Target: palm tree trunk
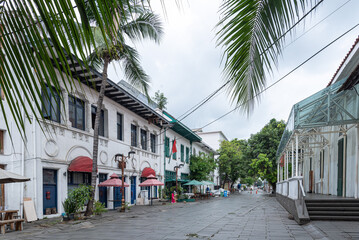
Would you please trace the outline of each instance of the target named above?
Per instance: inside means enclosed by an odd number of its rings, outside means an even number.
[[[109,62],[109,58],[104,58],[104,64],[103,69],[101,86],[98,100],[97,101],[97,108],[96,112],[94,128],[93,147],[93,163],[91,177],[91,198],[88,202],[85,214],[85,216],[89,216],[93,214],[93,206],[96,188],[97,174],[97,168],[98,150],[99,130],[99,126],[101,114],[101,111],[103,102],[107,80],[107,73]]]

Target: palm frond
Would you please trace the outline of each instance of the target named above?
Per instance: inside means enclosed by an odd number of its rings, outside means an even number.
[[[148,38],[155,41],[155,42],[159,43],[163,34],[163,27],[159,16],[150,12],[148,12],[141,15],[140,15],[135,19],[121,26],[121,31],[123,31],[132,41],[141,40]]]
[[[43,118],[42,114],[42,88],[46,85],[54,87],[54,91],[61,92],[60,82],[65,83],[66,91],[71,91],[74,85],[73,81],[80,80],[72,74],[73,66],[78,59],[85,60],[88,55],[97,44],[91,26],[90,18],[86,15],[86,7],[93,11],[93,19],[97,21],[99,33],[110,35],[116,32],[120,21],[112,14],[117,10],[127,8],[128,1],[87,0],[75,0],[75,6],[72,0],[59,0],[55,1],[39,0],[0,0],[0,78],[0,84],[6,96],[6,102],[0,101],[1,110],[8,104],[16,125],[20,131],[24,131],[24,122],[26,118],[38,121]],[[104,38],[103,43],[108,46],[108,38]],[[5,121],[8,125],[9,118],[5,115]],[[85,68],[89,68],[88,63],[84,61]],[[21,115],[23,109],[25,113],[25,118]],[[58,70],[65,74],[57,74]]]
[[[134,86],[139,89],[144,93],[146,94],[149,99],[150,97],[148,96],[149,78],[149,77],[145,72],[141,66],[139,59],[139,55],[136,49],[131,47],[131,46],[124,44],[120,50],[120,48],[117,50],[121,51],[120,58],[120,62],[127,80]]]
[[[231,101],[249,113],[252,109],[257,99],[257,95],[263,90],[266,85],[266,73],[272,72],[273,66],[277,66],[278,57],[281,53],[284,40],[281,36],[290,28],[300,15],[311,2],[317,2],[314,0],[284,0],[280,1],[266,0],[224,0],[220,10],[223,17],[217,25],[219,29],[217,33],[217,45],[223,47],[224,74],[225,80],[229,82],[228,87],[228,91],[231,97]]]

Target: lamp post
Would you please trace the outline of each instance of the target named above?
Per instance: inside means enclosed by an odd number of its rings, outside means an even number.
[[[121,206],[121,210],[119,211],[123,212],[125,211],[125,207],[124,190],[124,166],[126,162],[126,158],[127,159],[131,157],[131,154],[135,154],[135,152],[134,151],[130,151],[129,153],[128,151],[128,155],[127,157],[122,154],[116,154],[115,157],[115,162],[118,162],[121,168],[122,174],[122,178],[121,176],[122,182],[122,186],[121,191],[122,197]]]
[[[180,165],[174,167],[174,169],[176,172],[176,191],[178,194],[178,179],[177,175],[178,173],[178,169],[184,166],[184,164],[180,164]]]

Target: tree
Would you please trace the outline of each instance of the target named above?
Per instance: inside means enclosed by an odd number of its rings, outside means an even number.
[[[258,133],[252,135],[248,141],[249,150],[246,158],[251,160],[252,173],[249,174],[261,176],[265,175],[268,182],[273,188],[275,191],[275,184],[277,180],[277,164],[276,153],[283,133],[285,128],[285,124],[283,120],[278,122],[276,119],[271,119],[269,123],[264,126]]]
[[[86,58],[93,47],[98,48],[95,39],[99,33],[114,37],[120,18],[114,16],[114,12],[119,16],[129,16],[128,6],[133,1],[82,0],[61,0],[53,1],[41,0],[37,1],[25,0],[20,1],[8,0],[0,0],[0,60],[0,85],[5,95],[16,126],[20,132],[24,134],[26,118],[30,122],[43,120],[42,109],[43,100],[42,95],[42,88],[47,85],[53,86],[55,91],[60,92],[60,81],[65,84],[66,91],[71,92],[75,86],[75,82],[79,81],[80,77],[72,74],[73,64],[79,59],[84,60],[83,70],[90,70]],[[98,30],[94,33],[87,13],[90,9],[93,14],[91,21],[96,21]],[[8,115],[4,114],[4,118],[8,129],[10,131]],[[57,75],[56,68],[65,73]],[[4,111],[4,103],[0,101],[1,110]],[[111,40],[105,38],[106,45]],[[46,92],[45,97],[49,97]]]
[[[224,48],[223,59],[224,57],[224,74],[229,91],[232,97],[232,101],[248,111],[253,107],[258,94],[266,87],[266,72],[271,72],[273,67],[277,65],[277,60],[282,51],[285,38],[281,36],[292,28],[295,22],[310,3],[316,3],[318,0],[283,0],[279,1],[267,0],[224,0],[220,10],[222,18],[217,25],[219,29],[217,33],[217,45]],[[318,5],[323,1],[319,2]]]
[[[262,179],[266,179],[267,181],[271,183],[275,183],[277,179],[277,170],[273,171],[273,164],[266,155],[261,153],[262,154],[259,154],[257,159],[253,159],[251,165],[252,169],[257,175],[259,177]]]
[[[205,153],[201,153],[197,156],[193,155],[190,158],[190,178],[198,181],[209,180],[209,174],[214,171],[215,167],[216,169],[216,164],[213,155],[203,154]]]
[[[166,109],[166,106],[168,102],[167,101],[167,97],[165,97],[163,93],[162,93],[158,90],[159,91],[155,92],[155,97],[151,98],[153,99],[151,100],[157,104],[159,109],[162,110]]]
[[[227,182],[231,182],[231,189],[234,183],[241,177],[245,177],[245,167],[242,166],[245,164],[242,164],[244,159],[242,156],[242,151],[245,146],[245,141],[235,139],[231,141],[222,141],[220,145],[219,156],[217,160],[219,174],[222,182],[222,187]]]
[[[88,203],[85,215],[92,215],[93,211],[93,202],[96,186],[98,147],[98,139],[99,127],[102,105],[104,97],[105,88],[107,84],[107,75],[108,65],[114,61],[120,63],[128,80],[134,85],[142,88],[143,92],[147,93],[148,84],[149,78],[141,67],[138,59],[139,55],[137,51],[126,43],[127,39],[134,41],[148,38],[159,43],[162,33],[161,23],[158,16],[152,13],[149,8],[144,5],[140,2],[130,1],[132,5],[123,9],[126,14],[114,14],[113,18],[118,18],[119,20],[115,31],[110,31],[106,28],[105,35],[98,26],[103,22],[98,22],[93,11],[89,4],[86,4],[87,15],[88,19],[96,25],[92,29],[96,43],[91,54],[89,55],[88,60],[91,65],[97,68],[102,68],[102,77],[101,86],[97,103],[97,107],[94,128],[93,151],[93,162],[91,182],[92,189],[90,201]]]

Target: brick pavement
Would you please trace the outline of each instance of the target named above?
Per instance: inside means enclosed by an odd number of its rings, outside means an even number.
[[[228,198],[219,198],[192,203],[178,203],[173,205],[141,206],[135,206],[129,213],[120,213],[113,211],[108,212],[100,218],[77,222],[77,224],[41,224],[26,224],[24,231],[7,233],[2,239],[126,239],[186,239],[190,240],[197,239],[281,239],[352,239],[359,238],[359,222],[327,222],[317,221],[300,227],[295,221],[290,219],[288,214],[274,198],[259,194],[250,194],[245,192],[237,195],[232,195]],[[57,220],[46,220],[50,223]]]

